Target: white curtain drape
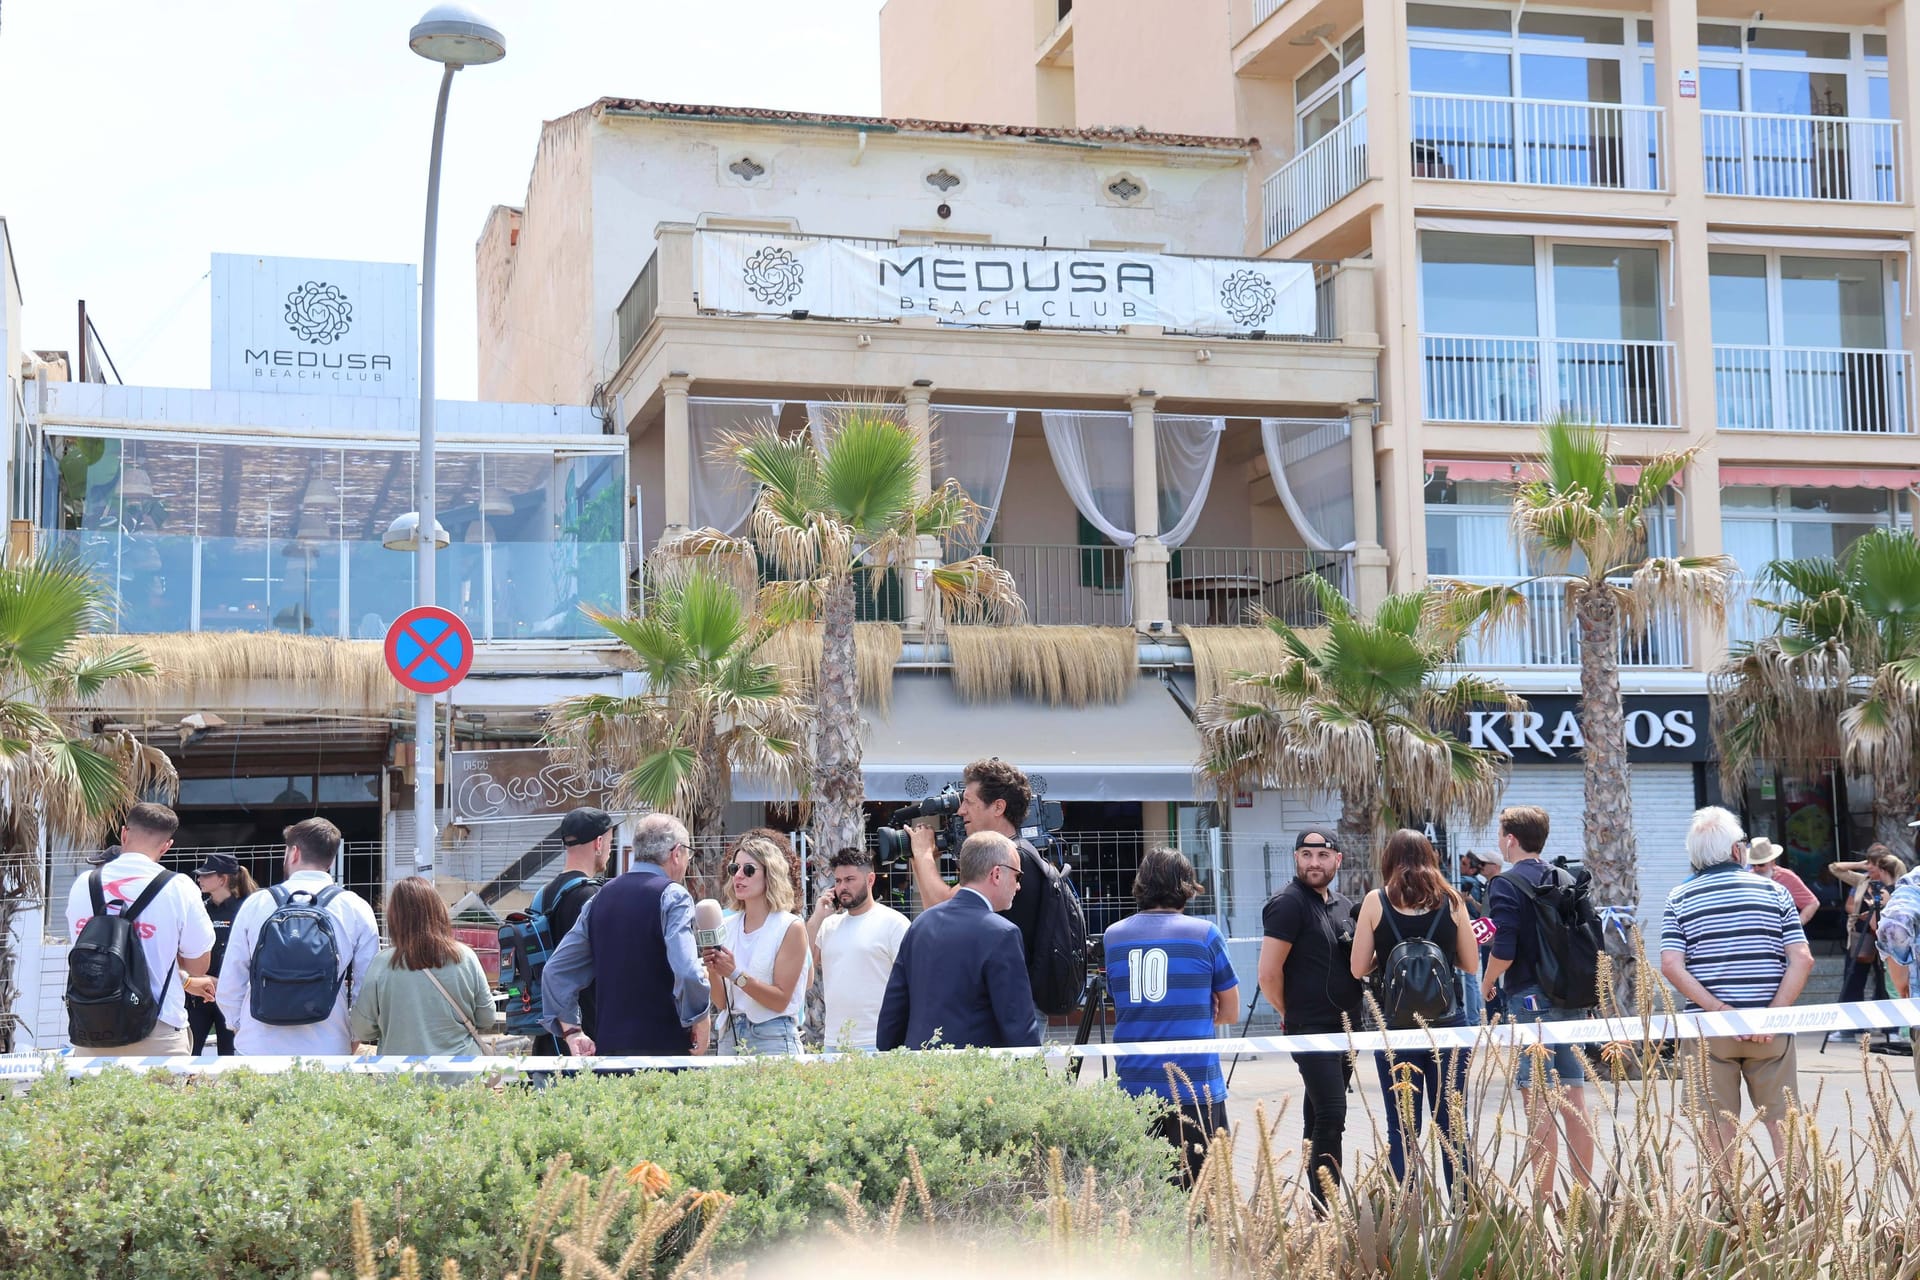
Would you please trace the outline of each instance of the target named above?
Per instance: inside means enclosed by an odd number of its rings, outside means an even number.
[[[1262,418],[1261,429],[1266,461],[1280,501],[1307,547],[1319,551],[1351,550],[1355,544],[1352,457],[1349,445],[1351,426],[1347,419]]]
[[[994,526],[1007,479],[1016,413],[1009,409],[987,409],[958,406],[933,406],[932,447],[933,483],[956,480],[980,510],[979,522],[964,536],[952,535],[947,540],[952,559],[963,559],[978,553]]]
[[[1071,500],[1086,520],[1117,546],[1129,549],[1138,538],[1133,525],[1132,416],[1125,412],[1043,411],[1043,426],[1055,467]],[[1162,530],[1159,538],[1168,548],[1182,545],[1196,526],[1210,486],[1225,418],[1182,415],[1155,415],[1158,468],[1158,501]]]
[[[747,430],[770,421],[777,422],[784,407],[783,401],[694,398],[688,399],[691,463],[690,492],[690,517],[694,528],[711,527],[731,536],[743,533],[759,490],[736,464],[710,456],[727,433]]]

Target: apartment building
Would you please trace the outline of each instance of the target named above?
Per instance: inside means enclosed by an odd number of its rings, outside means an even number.
[[[1401,588],[1428,576],[1514,580],[1533,567],[1508,535],[1500,491],[1541,420],[1559,414],[1606,426],[1629,459],[1687,446],[1699,449],[1653,536],[1657,546],[1733,556],[1744,579],[1728,628],[1695,635],[1659,618],[1622,646],[1623,680],[1635,718],[1636,804],[1643,856],[1668,854],[1683,810],[1716,795],[1704,714],[1705,675],[1727,644],[1765,624],[1749,604],[1755,577],[1773,557],[1837,552],[1870,527],[1913,527],[1920,462],[1913,421],[1913,196],[1920,29],[1905,3],[1734,5],[1251,0],[1197,6],[1168,0],[890,0],[881,16],[884,110],[1014,125],[1119,124],[1229,131],[1260,139],[1248,176],[1245,253],[1371,261],[1383,355],[1374,442],[1381,538]],[[1467,655],[1536,697],[1540,722],[1498,727],[1517,763],[1510,797],[1546,802],[1578,853],[1578,771],[1564,763],[1578,728],[1548,752],[1575,680],[1573,638],[1553,586],[1536,585],[1529,632]],[[1768,772],[1732,802],[1835,902],[1839,886],[1815,872],[1868,837],[1863,782]],[[1641,899],[1662,892],[1668,873],[1649,867]]]

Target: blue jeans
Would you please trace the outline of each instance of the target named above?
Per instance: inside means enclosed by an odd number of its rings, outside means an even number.
[[[1447,1143],[1458,1149],[1460,1164],[1467,1162],[1469,1138],[1465,1097],[1471,1049],[1429,1049],[1395,1053],[1375,1052],[1375,1058],[1387,1112],[1390,1162],[1397,1180],[1406,1178],[1408,1137],[1403,1130],[1400,1095],[1394,1092],[1397,1076],[1413,1087],[1410,1099],[1413,1141],[1418,1141],[1427,1111],[1433,1114],[1448,1140],[1441,1144],[1443,1176],[1450,1191],[1454,1184],[1456,1160]]]
[[[729,1015],[721,1035],[718,1053],[729,1056],[745,1054],[795,1054],[801,1051],[799,1032],[795,1018],[787,1014],[753,1024],[737,1014]]]
[[[1545,992],[1539,986],[1524,986],[1509,991],[1507,999],[1511,1020],[1517,1024],[1550,1023],[1581,1020],[1587,1016],[1587,1010],[1567,1010],[1551,1008]],[[1551,1071],[1548,1084],[1571,1087],[1583,1084],[1586,1077],[1584,1064],[1572,1044],[1551,1045]],[[1526,1047],[1522,1040],[1516,1083],[1522,1089],[1532,1088],[1537,1055]]]

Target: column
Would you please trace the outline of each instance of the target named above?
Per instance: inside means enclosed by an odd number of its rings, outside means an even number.
[[[1128,401],[1132,416],[1132,446],[1135,543],[1129,554],[1134,624],[1137,629],[1164,632],[1169,626],[1168,572],[1171,555],[1160,540],[1157,447],[1155,416],[1157,393],[1143,389]]]
[[[1884,10],[1887,41],[1890,112],[1901,123],[1895,163],[1898,167],[1899,197],[1911,202],[1920,182],[1920,67],[1920,17],[1913,0],[1892,0]],[[1903,347],[1910,353],[1920,354],[1920,325],[1911,314],[1902,318]],[[1905,310],[1912,311],[1908,295],[1916,275],[1910,259],[1897,261],[1896,270],[1905,269],[1900,288]],[[1905,402],[1901,407],[1911,432],[1919,422],[1912,385],[1905,387]],[[1920,518],[1920,505],[1909,495],[1909,511]]]
[[[663,428],[663,508],[665,524],[661,537],[662,546],[687,533],[691,520],[691,469],[693,464],[689,410],[690,375],[676,371],[661,380],[664,407]]]
[[[1375,403],[1357,403],[1348,407],[1355,533],[1350,590],[1352,598],[1363,614],[1370,616],[1389,592],[1390,560],[1379,540],[1379,520],[1376,490],[1376,465],[1374,435]]]
[[[905,625],[909,630],[927,631],[938,623],[938,601],[927,580],[927,569],[940,563],[943,550],[939,538],[923,534],[917,538],[912,553],[913,563],[903,568]],[[905,420],[914,437],[917,499],[931,497],[933,489],[931,445],[931,381],[919,380],[902,391],[905,408]]]
[[[1724,552],[1720,491],[1720,459],[1717,445],[1711,436],[1693,457],[1682,476],[1680,554],[1687,556],[1715,556]],[[1710,620],[1703,620],[1691,628],[1692,668],[1709,672],[1724,660],[1728,648],[1726,627]]]
[[[1702,118],[1699,99],[1678,96],[1682,72],[1699,82],[1697,14],[1693,0],[1660,0],[1653,6],[1657,100],[1665,110],[1667,125],[1661,169],[1668,189],[1673,192],[1674,241],[1664,252],[1662,289],[1671,293],[1663,299],[1664,335],[1674,343],[1674,406],[1689,445],[1711,440],[1718,424],[1710,300],[1709,246],[1706,240],[1708,211],[1704,182]],[[1717,512],[1712,537],[1718,546]]]

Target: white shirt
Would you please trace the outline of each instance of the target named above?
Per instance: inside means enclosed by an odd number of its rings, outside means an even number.
[[[194,960],[210,954],[215,938],[214,928],[193,878],[175,873],[136,921],[152,985],[152,994],[159,1007],[158,1021],[177,1030],[187,1025],[184,989],[176,961],[182,956]],[[99,869],[109,914],[119,914],[140,896],[162,868],[152,859],[138,852],[125,852]],[[76,940],[93,913],[89,873],[75,880],[70,893],[67,913],[70,935]]]
[[[804,926],[797,915],[789,912],[770,912],[759,928],[750,934],[744,930],[744,913],[735,911],[725,917],[724,926],[727,931],[726,947],[735,956],[738,972],[768,985],[773,985],[776,958],[789,929]],[[810,984],[811,957],[809,952],[803,960],[803,969],[786,1009],[770,1009],[749,996],[735,984],[729,987],[728,995],[732,1009],[748,1021],[756,1024],[783,1015],[798,1017],[804,1007],[806,989]]]
[[[816,940],[820,951],[825,1008],[825,1046],[829,1051],[847,1044],[862,1051],[875,1049],[877,1020],[894,961],[909,924],[904,914],[876,901],[861,914],[840,913],[828,917],[820,926]]]
[[[378,925],[371,907],[353,891],[342,891],[325,908],[335,921],[334,935],[345,980],[330,1015],[320,1022],[301,1026],[275,1026],[256,1021],[248,1009],[251,967],[261,928],[276,907],[272,893],[263,888],[244,900],[232,924],[215,1000],[234,1032],[235,1052],[244,1055],[344,1055],[352,1051],[348,1019],[349,1000],[380,949]],[[329,872],[301,868],[283,882],[289,890],[317,895],[334,882]]]

